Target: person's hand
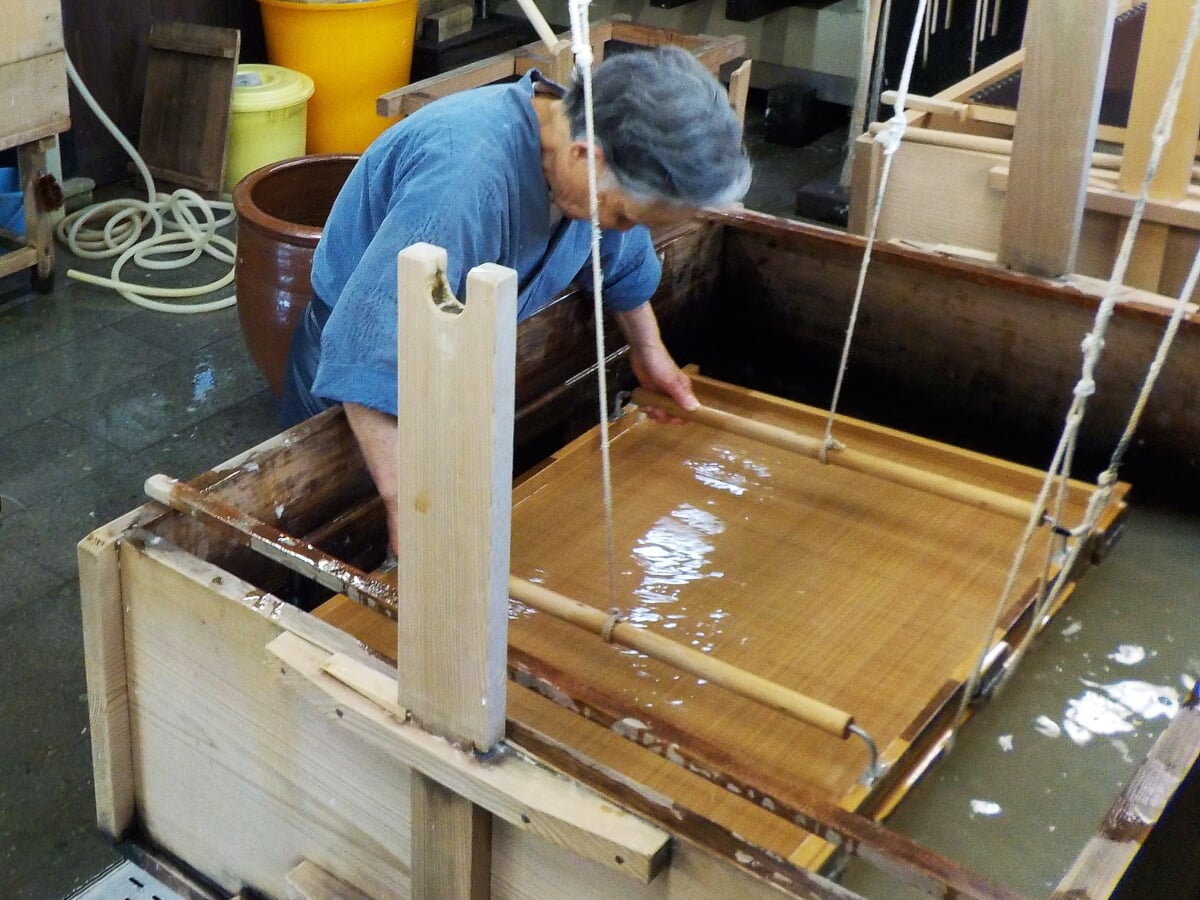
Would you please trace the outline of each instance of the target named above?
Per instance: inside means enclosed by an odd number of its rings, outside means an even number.
[[[656,391],[669,397],[685,410],[695,409],[700,405],[692,390],[690,379],[677,365],[660,341],[631,347],[631,360],[633,371],[642,386],[649,390]],[[664,424],[683,424],[686,420],[659,408],[651,407],[644,410],[651,419]]]

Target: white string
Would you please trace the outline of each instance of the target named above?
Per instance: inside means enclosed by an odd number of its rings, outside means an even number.
[[[827,451],[838,447],[833,437],[833,427],[864,289],[894,154],[899,147],[908,124],[904,111],[918,44],[922,33],[927,0],[919,0],[899,85],[893,107],[894,115],[874,139],[883,146],[884,160],[869,227],[834,388],[827,417],[823,443],[818,457],[823,464],[827,459]]]
[[[610,608],[616,606],[615,547],[613,521],[613,501],[607,397],[608,393],[605,360],[604,324],[598,195],[598,182],[595,151],[596,146],[592,90],[592,71],[593,55],[590,40],[590,26],[587,15],[590,0],[570,0],[569,9],[573,50],[577,74],[582,80],[584,96],[586,138],[588,147],[587,165],[591,230],[592,283],[597,367],[601,462]]]
[[[957,722],[961,724],[965,709],[976,689],[1001,612],[1006,607],[1035,530],[1042,522],[1050,489],[1056,477],[1069,478],[1069,469],[1062,465],[1070,458],[1086,408],[1087,400],[1095,390],[1094,374],[1104,346],[1104,340],[1132,255],[1149,193],[1173,126],[1186,73],[1200,28],[1200,2],[1196,2],[1170,87],[1153,130],[1147,169],[1104,294],[1096,313],[1092,329],[1082,342],[1083,359],[1080,378],[1076,385],[1053,462],[1047,473],[1016,552],[992,620],[986,632],[979,658],[960,700]],[[1079,537],[1068,544],[1066,559],[1060,562],[1059,572],[1052,587],[1037,605],[1037,611],[1031,627],[1007,666],[1006,679],[1038,630],[1038,624],[1068,578],[1085,543],[1082,538],[1091,532],[1107,504],[1116,480],[1116,468],[1124,454],[1153,385],[1171,341],[1195,284],[1199,262],[1194,264],[1154,361],[1108,470],[1101,474],[1086,510]]]

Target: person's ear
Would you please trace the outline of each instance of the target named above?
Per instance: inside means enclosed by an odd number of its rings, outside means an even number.
[[[598,174],[603,172],[605,156],[602,147],[598,145],[589,145],[587,141],[583,140],[574,140],[569,147],[569,153],[570,159],[574,162],[586,163],[586,158],[590,147],[595,156],[597,171]]]

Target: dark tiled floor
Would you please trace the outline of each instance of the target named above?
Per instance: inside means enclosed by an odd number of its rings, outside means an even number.
[[[0,897],[36,900],[63,897],[119,858],[95,829],[88,719],[74,544],[89,531],[142,503],[144,478],[158,471],[189,478],[276,432],[273,400],[245,351],[235,310],[184,316],[143,310],[111,292],[66,279],[69,266],[104,272],[106,263],[81,263],[60,249],[55,290],[47,296],[28,295],[24,273],[0,281],[0,535],[0,668],[5,686],[0,691]],[[187,274],[188,284],[207,281],[215,262]]]

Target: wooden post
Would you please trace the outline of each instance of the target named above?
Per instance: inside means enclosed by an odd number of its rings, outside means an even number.
[[[486,751],[504,736],[517,288],[516,272],[491,263],[472,269],[467,278],[468,306],[453,297],[446,280],[446,251],[428,244],[416,244],[398,256],[398,651],[399,701],[424,728]],[[491,819],[467,800],[413,770],[412,897],[480,899],[489,893]]]
[[[1140,195],[1145,179],[1155,127],[1175,73],[1189,27],[1193,4],[1182,0],[1153,0],[1148,4],[1139,52],[1118,187],[1121,192]],[[1149,190],[1149,199],[1174,201],[1185,198],[1191,179],[1197,132],[1200,128],[1200,52],[1193,50],[1186,73],[1172,130]],[[1142,222],[1125,278],[1127,285],[1158,292],[1169,227],[1163,224]]]
[[[744,126],[747,101],[750,83],[752,60],[748,58],[738,66],[730,75],[728,93],[730,103],[740,123]]]
[[[120,564],[118,556],[120,540],[126,531],[143,525],[158,514],[158,509],[146,506],[139,508],[91,533],[77,544],[81,607],[97,819],[100,830],[114,840],[120,839],[134,823],[136,802],[131,728],[126,668],[124,613]]]
[[[1074,271],[1091,158],[1115,14],[1115,0],[1031,0],[1028,8],[1024,44],[1025,55],[1010,168],[1011,174],[1001,227],[998,261],[1012,268],[1038,275],[1054,277]]]

